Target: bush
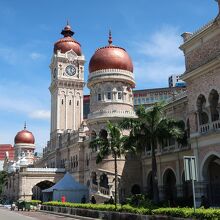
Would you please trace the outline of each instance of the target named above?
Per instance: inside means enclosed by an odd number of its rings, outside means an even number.
[[[207,209],[199,208],[198,210],[197,208],[195,214],[193,208],[161,208],[150,210],[152,209],[141,207],[133,207],[129,204],[125,205],[118,205],[116,210],[114,205],[106,204],[87,204],[73,203],[67,202],[63,203],[61,202],[53,201],[51,202],[47,202],[43,203],[43,205],[54,206],[64,207],[77,208],[88,209],[104,211],[111,211],[124,212],[137,214],[148,215],[152,214],[157,215],[163,215],[175,217],[190,218],[202,219],[211,220],[219,220],[220,218],[220,209]]]
[[[29,203],[34,206],[38,206],[37,205],[42,203],[41,200],[31,200]]]
[[[43,205],[54,206],[64,207],[77,208],[90,209],[94,210],[107,211],[113,211],[124,212],[140,214],[150,214],[150,210],[145,208],[139,208],[133,207],[129,205],[118,205],[116,210],[115,208],[115,205],[107,204],[88,204],[74,203],[66,202],[62,203],[62,202],[53,201],[51,202],[47,202],[43,203]]]
[[[175,217],[180,217],[187,218],[196,217],[196,219],[216,220],[220,219],[220,209],[207,209],[199,208],[198,210],[197,208],[195,214],[193,208],[157,208],[159,209],[152,210],[152,213],[156,215],[165,215]]]
[[[133,207],[138,207],[143,208],[152,209],[156,208],[152,201],[144,195],[140,194],[135,194],[137,195],[132,195],[131,197],[126,199],[126,203],[127,203]]]

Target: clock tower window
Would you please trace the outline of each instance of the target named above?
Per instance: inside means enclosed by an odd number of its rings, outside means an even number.
[[[98,101],[101,101],[101,93],[99,93],[98,96]]]

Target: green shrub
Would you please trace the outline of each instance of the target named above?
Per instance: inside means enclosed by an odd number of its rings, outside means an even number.
[[[197,219],[215,220],[216,220],[220,219],[220,209],[205,209],[201,208],[197,209],[196,210],[195,214],[194,211],[192,208],[157,208],[159,209],[152,210],[152,213],[156,215],[165,215],[169,216],[178,217],[189,218],[194,217]]]
[[[44,205],[53,206],[66,207],[77,208],[88,209],[104,211],[114,211],[132,213],[146,215],[154,214],[155,215],[163,215],[175,217],[190,218],[202,219],[211,220],[219,220],[220,218],[220,209],[204,209],[202,208],[196,209],[196,213],[192,208],[161,208],[150,210],[152,209],[141,207],[132,207],[132,206],[128,204],[124,205],[118,205],[116,210],[114,205],[108,204],[87,204],[73,203],[67,202],[63,203],[61,202],[54,201],[50,202],[46,202],[42,204]]]
[[[116,210],[115,208],[115,205],[107,204],[88,204],[74,203],[66,202],[62,203],[62,202],[53,201],[51,202],[47,202],[43,203],[43,205],[54,206],[64,207],[77,208],[90,209],[94,210],[107,211],[113,211],[124,212],[142,214],[150,214],[150,210],[145,208],[139,208],[133,207],[129,205],[118,205]]]
[[[140,194],[135,194],[137,195],[132,195],[132,196],[126,199],[126,203],[127,203],[133,207],[138,207],[142,208],[143,206],[143,208],[152,209],[156,208],[151,200],[144,195]]]
[[[37,205],[42,203],[42,201],[40,200],[31,200],[29,203],[32,205],[36,206]]]

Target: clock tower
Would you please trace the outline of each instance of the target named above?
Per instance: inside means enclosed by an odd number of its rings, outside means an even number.
[[[64,37],[58,40],[54,45],[54,51],[51,62],[50,66],[51,72],[51,83],[49,88],[51,95],[51,136],[55,135],[69,129],[72,130],[78,130],[83,119],[83,98],[84,76],[84,67],[85,59],[82,53],[81,49],[81,45],[72,37],[74,33],[71,29],[70,25],[67,23],[61,33]]]

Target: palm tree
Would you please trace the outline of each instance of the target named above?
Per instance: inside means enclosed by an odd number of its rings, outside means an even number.
[[[106,156],[111,155],[114,159],[115,180],[115,207],[117,207],[118,197],[118,178],[117,159],[119,158],[127,153],[135,150],[135,148],[130,147],[130,149],[127,148],[128,144],[125,145],[127,142],[128,137],[124,136],[122,136],[122,133],[120,129],[117,124],[113,124],[109,121],[107,124],[107,134],[105,135],[99,135],[99,137],[94,140],[90,142],[90,147],[93,149],[97,150],[97,152],[96,163],[100,163]]]
[[[7,173],[5,171],[1,171],[0,174],[0,196],[1,196],[3,189],[4,186],[7,182]]]
[[[159,194],[157,172],[157,166],[156,159],[155,150],[158,144],[162,144],[164,140],[171,138],[175,138],[180,140],[183,134],[183,130],[181,128],[181,122],[176,120],[167,118],[164,113],[164,104],[160,103],[156,103],[153,107],[146,109],[142,106],[136,111],[138,118],[132,119],[124,119],[120,126],[125,129],[130,129],[130,134],[128,144],[133,147],[135,147],[139,150],[143,150],[147,147],[150,147],[151,151],[152,161],[151,163],[152,167],[152,176],[153,200],[156,205],[159,201]]]

